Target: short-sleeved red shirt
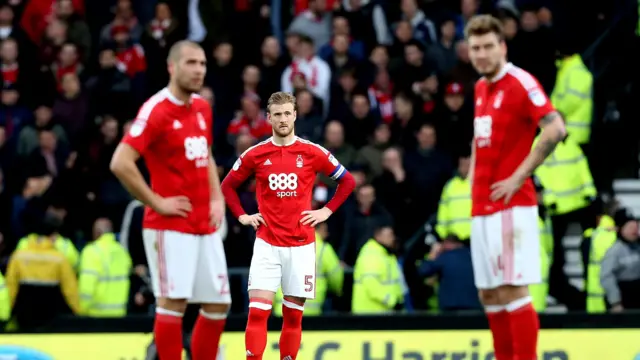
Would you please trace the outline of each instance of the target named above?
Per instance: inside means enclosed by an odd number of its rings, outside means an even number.
[[[476,83],[475,91],[474,139],[473,144],[476,153],[472,195],[472,215],[488,215],[515,206],[532,206],[537,204],[535,189],[529,178],[506,206],[502,198],[496,202],[490,201],[491,185],[512,175],[529,154],[535,137],[540,119],[555,110],[538,82],[532,75],[508,62],[491,82],[483,78]]]
[[[336,180],[340,179],[347,171],[332,154],[321,146],[306,140],[295,138],[292,144],[281,146],[275,144],[270,138],[250,148],[241,155],[227,176],[235,177],[239,181],[243,181],[254,173],[256,177],[256,195],[259,211],[263,216],[267,226],[259,226],[257,236],[273,246],[290,247],[306,245],[315,241],[314,228],[300,223],[302,211],[311,210],[312,193],[317,173],[322,173]]]
[[[129,132],[124,137],[122,141],[135,149],[144,159],[150,173],[152,190],[162,197],[187,196],[192,204],[192,209],[187,218],[162,216],[146,206],[143,227],[160,230],[170,230],[193,234],[209,234],[215,231],[209,220],[211,189],[209,181],[209,149],[212,143],[212,109],[208,102],[194,94],[189,104],[184,104],[170,93],[169,89],[165,88],[151,97],[148,101],[143,104]]]

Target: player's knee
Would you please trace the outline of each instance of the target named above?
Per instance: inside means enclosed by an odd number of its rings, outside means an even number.
[[[284,297],[283,295],[283,299],[288,302],[299,306],[304,307],[305,302],[306,300],[305,298],[292,296],[285,295]]]
[[[184,313],[186,309],[187,305],[187,299],[178,299],[162,298],[157,299],[157,307],[167,310],[175,312]]]
[[[500,298],[497,289],[483,289],[478,291],[480,301],[484,305],[499,305],[500,303]]]
[[[274,299],[275,295],[275,292],[270,291],[266,290],[262,290],[252,289],[253,290],[249,290],[249,298],[252,299],[257,298],[268,301],[268,302],[272,303]]]
[[[519,286],[505,285],[496,290],[500,291],[498,295],[504,305],[512,302],[529,296],[528,286]]]
[[[208,304],[202,304],[201,307],[201,311],[206,314],[209,314],[214,315],[214,313],[217,318],[220,315],[224,315],[225,318],[230,309],[231,304],[224,304],[210,303]]]

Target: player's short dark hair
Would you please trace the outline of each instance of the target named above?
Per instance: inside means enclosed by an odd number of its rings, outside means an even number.
[[[266,109],[269,114],[270,112],[270,105],[283,105],[289,103],[293,104],[295,110],[296,104],[296,97],[290,93],[286,92],[276,92],[271,95],[268,99]]]
[[[486,34],[493,33],[497,35],[500,40],[504,40],[504,31],[502,23],[499,19],[490,15],[477,15],[473,16],[466,26],[464,32],[467,39],[472,36],[481,36]]]
[[[176,62],[181,59],[182,48],[189,47],[199,49],[203,49],[200,45],[192,41],[186,40],[181,40],[172,45],[168,53],[167,62]]]

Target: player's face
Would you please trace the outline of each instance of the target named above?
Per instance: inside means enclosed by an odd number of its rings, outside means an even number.
[[[269,112],[267,116],[268,120],[272,127],[274,134],[281,137],[285,137],[293,133],[294,129],[294,123],[296,119],[297,114],[294,108],[294,104],[290,103],[280,105],[272,104],[270,107]]]
[[[505,62],[506,54],[506,46],[504,42],[500,40],[496,33],[488,33],[483,35],[474,35],[469,37],[469,56],[472,64],[478,73],[483,76],[491,76],[497,73],[501,65]]]
[[[178,86],[186,92],[191,93],[195,93],[200,91],[203,85],[205,74],[206,76],[206,58],[204,52],[201,48],[184,47],[180,58],[175,65],[172,75],[175,76]]]

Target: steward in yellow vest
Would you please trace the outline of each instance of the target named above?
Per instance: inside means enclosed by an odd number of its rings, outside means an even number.
[[[6,284],[9,294],[13,314],[18,327],[22,330],[34,329],[47,323],[58,314],[71,310],[76,315],[79,311],[79,305],[78,286],[76,276],[68,260],[60,251],[55,248],[53,237],[56,233],[52,229],[60,225],[59,220],[51,216],[47,216],[44,220],[39,236],[30,238],[27,244],[26,248],[17,250],[11,255],[7,269],[6,278]]]
[[[565,56],[557,62],[558,69],[556,79],[555,87],[551,95],[551,101],[556,109],[562,114],[566,122],[566,126],[567,132],[574,141],[581,145],[589,143],[590,139],[593,114],[593,76],[582,60],[580,54],[574,54]]]
[[[110,221],[100,218],[96,223],[95,228],[102,227],[98,232],[100,236],[83,249],[80,259],[80,275],[79,279],[80,301],[80,313],[85,316],[98,317],[122,317],[126,315],[130,288],[130,276],[132,269],[132,261],[128,251],[121,246],[112,232]]]
[[[63,254],[67,259],[72,266],[74,270],[77,270],[79,258],[79,253],[77,249],[71,240],[62,236],[58,234],[54,234],[54,244],[55,248]],[[34,233],[20,239],[17,245],[16,250],[26,249],[30,240],[38,237],[38,235]]]
[[[354,282],[352,300],[352,314],[380,314],[392,312],[400,307],[404,301],[402,281],[402,277],[396,256],[391,249],[395,247],[395,236],[392,227],[387,226],[375,229],[374,236],[363,246],[358,255],[354,268]]]
[[[440,239],[444,239],[450,236],[454,236],[461,241],[468,241],[471,233],[471,190],[468,175],[470,164],[470,156],[466,155],[459,157],[458,168],[458,173],[451,179],[445,185],[442,192],[437,213],[437,220],[436,231]]]
[[[4,277],[0,271],[0,323],[8,321],[10,317],[11,313],[11,303],[8,289],[7,289]]]
[[[587,160],[578,144],[570,136],[563,141],[557,144],[556,148],[536,170],[535,174],[544,188],[544,204],[550,211],[552,216],[566,214],[589,206],[597,194]],[[534,148],[539,138],[539,137],[534,140]]]
[[[321,315],[328,290],[339,296],[342,294],[342,289],[344,277],[344,273],[338,257],[331,245],[323,240],[320,234],[316,232],[316,294],[315,299],[307,299],[304,305],[304,316],[316,316]],[[278,317],[282,317],[282,308],[281,304],[283,299],[282,289],[279,289],[274,299],[273,314]]]
[[[532,298],[532,302],[536,311],[541,312],[545,310],[547,305],[547,298],[549,287],[549,273],[551,261],[553,257],[553,235],[551,222],[546,209],[543,203],[543,194],[544,190],[538,178],[534,176],[533,180],[536,190],[538,198],[538,207],[539,213],[538,224],[540,236],[540,249],[541,275],[542,283],[529,285],[529,291]]]
[[[602,313],[606,312],[607,308],[605,300],[605,293],[600,281],[601,265],[602,260],[609,249],[615,242],[617,237],[616,225],[611,217],[606,215],[601,218],[596,229],[587,229],[584,233],[584,237],[590,238],[589,262],[587,268],[586,284],[585,287],[587,297],[586,300],[586,309],[588,313]]]

